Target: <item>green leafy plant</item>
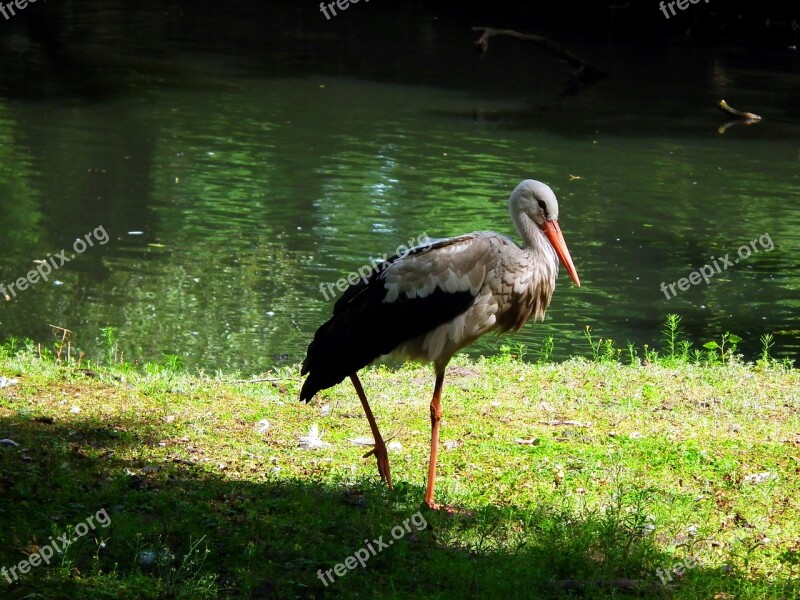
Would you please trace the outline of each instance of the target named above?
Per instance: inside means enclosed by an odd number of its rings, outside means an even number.
[[[106,347],[106,357],[109,363],[114,363],[121,362],[121,359],[119,355],[118,336],[118,328],[112,326],[108,326],[100,329],[102,339]]]
[[[758,364],[767,367],[773,365],[776,361],[771,356],[770,352],[774,344],[774,336],[770,333],[765,333],[760,338],[762,348],[759,359]]]
[[[676,314],[668,314],[665,324],[662,330],[663,340],[665,346],[663,359],[671,364],[688,362],[691,344],[687,341],[681,340],[682,332],[680,327],[681,317]]]
[[[3,344],[2,346],[3,352],[5,356],[13,356],[20,350],[20,346],[24,344],[24,341],[19,338],[15,336],[9,336]]]
[[[172,354],[164,354],[164,366],[166,370],[174,374],[178,372],[183,370],[184,364],[182,360],[178,355]]]
[[[499,353],[495,358],[499,361],[504,362],[509,362],[512,358],[512,350],[510,345],[506,344],[501,344],[498,349]]]
[[[552,356],[554,349],[554,339],[552,335],[547,335],[542,341],[541,348],[539,354],[539,363],[545,363],[549,362]]]
[[[528,349],[526,344],[519,342],[512,345],[506,344],[501,344],[499,347],[499,354],[496,358],[499,362],[521,361],[523,362],[528,353]]]
[[[720,344],[712,340],[702,346],[708,350],[709,362],[716,362],[723,363],[733,361],[738,344],[743,340],[738,336],[727,331],[721,336]]]
[[[638,351],[633,343],[628,343],[627,348],[629,360],[629,364],[632,366],[636,366],[640,364],[639,356],[638,355]]]
[[[614,343],[612,339],[605,339],[601,338],[595,341],[591,333],[591,326],[586,325],[584,332],[584,336],[587,340],[592,351],[593,360],[596,362],[602,362],[617,361],[621,354],[622,350],[614,347]]]

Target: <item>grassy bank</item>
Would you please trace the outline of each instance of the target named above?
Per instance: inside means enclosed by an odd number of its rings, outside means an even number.
[[[384,435],[398,432],[389,451],[396,491],[380,486],[374,461],[357,442],[370,434],[356,396],[347,384],[325,391],[310,405],[299,404],[297,370],[279,371],[254,384],[222,376],[189,376],[172,365],[90,367],[40,356],[37,348],[4,346],[0,353],[0,440],[0,567],[11,568],[65,535],[89,531],[51,559],[9,582],[0,575],[0,596],[11,598],[562,598],[649,597],[729,599],[800,598],[800,377],[797,371],[766,359],[755,366],[738,363],[720,347],[693,355],[688,347],[673,345],[659,355],[645,351],[629,365],[616,360],[618,353],[606,342],[592,341],[593,360],[576,359],[562,364],[528,364],[509,351],[493,360],[454,360],[446,378],[437,500],[463,509],[453,516],[422,510],[429,441],[428,403],[433,381],[429,368],[369,369],[362,378]],[[335,567],[371,544],[365,568]],[[105,509],[109,522],[88,527],[87,519]],[[317,571],[333,571],[325,586]]]

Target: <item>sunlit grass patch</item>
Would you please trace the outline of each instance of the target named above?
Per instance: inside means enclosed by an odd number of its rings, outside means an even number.
[[[429,445],[428,403],[434,380],[429,368],[410,365],[397,369],[381,366],[365,371],[363,381],[383,434],[398,432],[389,451],[396,491],[380,486],[374,462],[355,441],[370,434],[357,397],[346,384],[322,392],[308,406],[297,401],[300,381],[295,369],[281,369],[253,381],[238,375],[187,375],[174,358],[138,367],[119,360],[109,336],[109,355],[100,365],[16,340],[0,349],[0,377],[18,380],[0,389],[0,439],[11,441],[0,445],[0,567],[12,567],[102,507],[112,523],[76,541],[58,560],[8,581],[0,574],[4,597],[90,598],[335,597],[425,598],[510,597],[797,598],[800,567],[800,378],[797,371],[764,355],[756,365],[742,364],[727,347],[695,349],[680,341],[677,321],[672,321],[673,342],[660,351],[618,352],[612,341],[590,339],[592,360],[578,358],[559,364],[538,361],[537,353],[514,346],[487,360],[454,359],[446,378],[437,499],[461,509],[454,515],[424,512],[428,527],[415,531],[326,586],[318,576],[422,509]]]

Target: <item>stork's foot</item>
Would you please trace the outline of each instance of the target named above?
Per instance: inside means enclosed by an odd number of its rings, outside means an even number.
[[[386,482],[389,489],[392,490],[393,488],[390,471],[390,467],[388,457],[388,452],[385,443],[381,440],[376,442],[374,448],[365,454],[362,458],[367,458],[373,454],[376,458],[379,474],[382,481]]]

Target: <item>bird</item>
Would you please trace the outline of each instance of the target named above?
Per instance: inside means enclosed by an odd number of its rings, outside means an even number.
[[[307,403],[320,391],[336,385],[349,377],[361,402],[374,439],[374,447],[364,457],[375,456],[381,480],[393,489],[387,450],[357,372],[385,355],[432,364],[435,374],[434,390],[430,404],[431,439],[425,504],[436,511],[445,507],[434,502],[437,454],[442,413],[441,400],[446,367],[453,355],[487,333],[518,332],[529,319],[542,320],[553,295],[560,261],[576,285],[580,288],[580,280],[558,222],[559,208],[556,195],[547,184],[527,178],[513,189],[508,201],[511,220],[523,242],[521,247],[508,237],[489,231],[481,231],[444,239],[432,240],[374,265],[369,273],[346,289],[334,305],[332,316],[316,330],[301,367],[301,375],[306,377],[300,392],[300,400]]]

